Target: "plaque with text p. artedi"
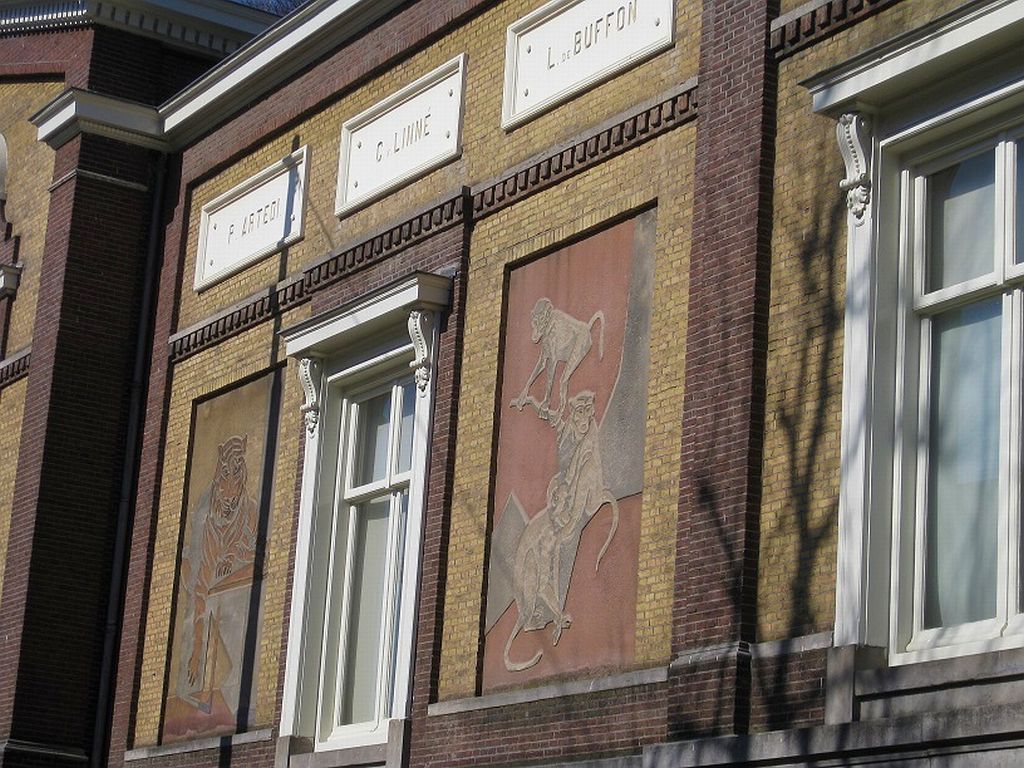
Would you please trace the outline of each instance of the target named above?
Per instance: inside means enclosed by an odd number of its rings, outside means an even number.
[[[614,75],[671,46],[674,33],[674,0],[553,0],[509,26],[507,34],[502,119],[502,127],[509,129],[526,121],[593,85]]]
[[[306,145],[204,205],[201,210],[199,243],[194,283],[196,291],[210,286],[299,240],[303,235],[309,149]]]

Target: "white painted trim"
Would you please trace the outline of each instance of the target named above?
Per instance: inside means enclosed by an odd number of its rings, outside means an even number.
[[[926,658],[928,653],[949,654],[942,649],[900,654],[911,634],[896,604],[911,593],[906,578],[891,564],[913,553],[912,533],[892,511],[902,509],[916,494],[896,469],[913,460],[913,435],[904,432],[903,405],[919,403],[917,375],[894,361],[918,354],[909,317],[913,303],[913,285],[906,284],[904,252],[912,236],[900,211],[907,210],[912,195],[900,181],[908,151],[919,151],[925,141],[945,140],[954,130],[962,134],[976,124],[986,137],[998,131],[1010,105],[1019,102],[1023,83],[999,83],[984,92],[981,85],[965,84],[964,100],[935,116],[935,104],[920,103],[898,105],[896,101],[919,88],[930,77],[937,78],[968,62],[985,60],[991,53],[1011,49],[1024,34],[1024,0],[977,1],[928,25],[864,53],[805,82],[813,96],[814,110],[835,115],[858,111],[871,114],[874,132],[867,176],[871,199],[862,222],[850,212],[847,229],[847,263],[835,645],[887,645],[893,652],[893,664]],[[848,178],[853,165],[846,156]],[[969,652],[965,647],[951,654]]]
[[[281,332],[286,344],[286,355],[291,356],[313,355],[324,356],[337,351],[352,339],[366,336],[373,328],[405,318],[411,310],[420,308],[437,309],[448,305],[451,291],[449,278],[435,274],[417,273],[410,277],[392,284],[372,296],[329,313],[315,317]]]
[[[20,284],[20,280],[23,268],[23,264],[0,264],[0,298],[10,297],[15,295]]]
[[[37,140],[47,143],[53,148],[58,148],[79,133],[89,133],[114,138],[151,149],[166,150],[167,146],[160,118],[156,108],[135,102],[75,88],[71,88],[63,92],[31,117],[30,122],[37,127]]]
[[[515,109],[515,98],[518,86],[518,39],[574,6],[587,0],[552,0],[514,22],[507,27],[506,40],[501,127],[510,130],[563,103],[590,87],[603,82],[653,56],[672,47],[675,41],[675,2],[668,3],[668,19],[661,20],[667,26],[661,38],[621,59],[608,65],[527,109],[519,110]]]
[[[299,512],[297,526],[293,585],[289,618],[288,638],[280,731],[281,736],[299,736],[300,723],[310,717],[302,710],[302,704],[310,702],[311,694],[304,689],[308,676],[302,673],[309,663],[307,659],[320,656],[319,643],[305,643],[305,630],[312,597],[313,583],[307,576],[316,538],[314,510],[317,504],[317,469],[320,463],[321,430],[304,430],[305,438]],[[311,381],[318,401],[322,400],[323,384],[323,369],[317,365],[317,376]]]
[[[305,322],[283,332],[288,356],[317,357],[325,364],[306,367],[318,374],[303,381],[307,401],[325,402],[317,429],[306,429],[292,597],[280,732],[282,736],[314,737],[320,729],[319,697],[322,635],[309,634],[323,628],[316,618],[325,601],[313,579],[314,557],[323,557],[325,532],[317,530],[327,498],[320,499],[319,482],[329,474],[335,484],[342,448],[331,448],[330,431],[348,427],[336,396],[333,400],[324,387],[334,388],[353,381],[355,386],[378,368],[384,377],[394,376],[402,359],[415,362],[414,345],[405,335],[407,314],[418,309],[437,313],[449,304],[451,291],[449,278],[419,272],[349,306]],[[425,379],[423,396],[415,396],[415,436],[411,466],[408,476],[408,517],[405,522],[401,595],[396,614],[397,628],[394,697],[373,727],[348,726],[315,745],[317,750],[332,750],[387,742],[390,721],[407,716],[412,686],[412,657],[415,641],[419,578],[436,375]],[[355,361],[339,357],[348,344],[366,340],[384,332],[387,345]],[[424,327],[431,329],[428,353],[435,370],[440,323],[435,319]]]
[[[849,109],[855,104],[883,105],[893,100],[926,77],[929,70],[955,69],[961,61],[979,59],[989,49],[1004,47],[1011,41],[1020,39],[1021,28],[1024,24],[1024,0],[995,0],[981,5],[971,4],[922,28],[900,36],[889,42],[869,50],[845,63],[815,76],[803,83],[811,91],[814,112],[835,112]]]
[[[305,232],[305,219],[307,203],[307,179],[310,151],[308,145],[302,147],[202,206],[200,222],[199,246],[194,279],[194,290],[199,291],[218,283],[234,274],[302,239]],[[207,275],[205,271],[210,219],[215,213],[254,190],[276,178],[297,169],[297,178],[299,200],[298,210],[293,213],[297,218],[297,226],[285,237],[272,244],[261,249],[217,272]]]
[[[462,151],[463,115],[465,102],[467,54],[462,53],[381,101],[343,123],[341,129],[341,146],[336,191],[335,214],[340,217],[367,205],[410,182],[459,157]],[[420,95],[453,75],[459,76],[458,99],[456,107],[458,114],[455,138],[451,149],[431,157],[404,173],[395,177],[369,195],[361,195],[351,199],[347,193],[349,164],[352,150],[352,136],[356,131],[385,116],[389,112]]]
[[[866,428],[871,418],[873,355],[873,320],[874,268],[876,233],[873,214],[875,195],[871,195],[870,203],[859,214],[848,205],[847,214],[846,298],[845,303],[842,415],[841,420],[839,523],[838,529],[835,646],[858,644],[865,642],[862,618],[867,613],[868,587],[866,556],[868,532],[870,431]],[[871,183],[873,166],[869,158],[878,156],[873,152],[868,158],[859,158],[861,171]],[[857,159],[847,158],[847,176],[858,166]],[[865,138],[869,147],[875,140],[869,130]]]
[[[339,46],[400,5],[403,0],[313,0],[282,19],[279,23],[251,41],[223,62],[160,107],[167,132],[176,134],[175,141],[179,146],[227,115],[274,87],[320,55]]]
[[[94,133],[163,151],[182,148],[232,114],[279,85],[316,58],[335,50],[401,5],[404,0],[313,0],[294,11],[241,47],[193,83],[156,108],[107,97],[106,108],[91,118],[85,117],[86,101],[94,109],[97,95],[78,90],[73,98],[63,93],[41,110],[33,120],[40,130],[39,138],[57,148],[79,132]],[[123,0],[127,2],[177,7],[178,0]],[[227,0],[209,0],[217,7],[236,7]],[[68,8],[97,0],[68,0]],[[204,6],[197,0],[187,0],[190,8]],[[77,23],[86,23],[90,17],[84,16]]]

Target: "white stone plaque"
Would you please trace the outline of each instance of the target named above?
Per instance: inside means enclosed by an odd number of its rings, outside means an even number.
[[[203,206],[201,216],[198,257],[194,285],[196,291],[207,287],[300,239],[303,235],[308,147],[303,147],[276,164],[264,170]]]
[[[553,0],[509,26],[507,34],[502,120],[502,126],[507,129],[522,123],[593,85],[672,45],[674,34],[674,0]]]
[[[462,54],[343,124],[335,213],[342,215],[365,204],[459,156],[461,152],[461,133],[466,56]]]

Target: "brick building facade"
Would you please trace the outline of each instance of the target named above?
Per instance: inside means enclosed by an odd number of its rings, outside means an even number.
[[[1019,712],[1024,643],[1022,436],[1024,432],[1024,0],[310,0],[283,16],[227,2],[8,3],[0,7],[0,765],[153,766],[529,765],[628,768],[711,765],[1019,765],[1024,754]]]

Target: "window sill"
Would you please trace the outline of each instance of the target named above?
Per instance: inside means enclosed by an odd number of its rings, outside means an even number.
[[[409,726],[409,720],[391,719],[387,725],[386,738],[379,743],[313,751],[310,739],[283,737],[279,742],[278,752],[288,754],[286,762],[278,764],[292,768],[343,768],[349,766],[385,765],[396,768],[402,764],[402,756]]]
[[[909,692],[936,687],[977,683],[1008,677],[1024,676],[1024,648],[1011,649],[967,655],[903,665],[857,671],[855,684],[857,695],[866,697]]]
[[[667,681],[668,671],[666,667],[656,667],[622,674],[587,680],[576,680],[531,688],[510,690],[476,697],[457,699],[433,703],[428,706],[428,716],[440,716],[470,711],[507,706],[555,698],[659,683]]]
[[[865,721],[971,708],[995,704],[1008,705],[1024,701],[1024,647],[902,665],[857,670],[854,675],[856,706],[856,719]]]
[[[214,749],[229,748],[256,742],[269,741],[272,737],[272,729],[263,729],[230,736],[214,737],[169,744],[135,748],[125,752],[123,761],[127,762]]]

